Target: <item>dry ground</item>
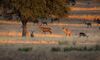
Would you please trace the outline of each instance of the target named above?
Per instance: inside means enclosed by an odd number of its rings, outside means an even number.
[[[20,29],[21,24],[20,23],[16,23],[16,22],[11,24],[11,22],[9,23],[4,24],[5,22],[1,24],[0,25],[0,42],[4,43],[4,42],[8,43],[8,42],[13,44],[1,44],[0,47],[0,60],[100,60],[100,51],[70,51],[66,52],[62,51],[56,52],[51,51],[52,46],[53,47],[57,47],[58,46],[62,48],[65,46],[73,46],[73,42],[76,42],[76,45],[74,46],[93,46],[100,43],[100,39],[99,35],[100,35],[99,31],[96,25],[95,25],[91,28],[86,28],[86,26],[82,24],[67,24],[69,25],[62,23],[64,24],[49,24],[50,27],[53,28],[53,34],[51,35],[47,33],[47,34],[42,33],[38,28],[37,26],[32,24],[28,24],[28,30],[29,32],[32,28],[35,32],[35,37],[33,38],[28,37],[24,39],[20,37],[21,27]],[[65,27],[68,28],[74,33],[73,36],[69,37],[66,37],[64,33],[62,32],[62,28],[63,26],[67,26]],[[81,31],[86,32],[89,36],[89,38],[83,37],[79,38],[77,33]],[[19,48],[23,48],[24,47],[32,47],[32,50],[27,52],[18,51]],[[63,44],[65,45],[60,45],[58,44],[59,40],[61,42],[66,42],[66,41],[68,42]],[[48,44],[47,43],[52,41],[55,41],[55,43],[50,45]],[[39,44],[29,44],[27,43],[37,42],[35,41],[39,41],[37,43]],[[41,45],[40,46],[39,42],[46,43],[46,45],[45,44]],[[24,43],[24,42],[28,44],[23,44],[22,43]],[[21,44],[15,44],[17,43],[21,43]],[[19,32],[19,35],[16,33]],[[5,36],[7,34],[9,35]],[[12,36],[7,36],[10,35]]]
[[[30,45],[24,44],[19,45],[21,44],[13,44],[15,45],[11,44],[7,44],[9,45],[0,45],[0,60],[100,60],[100,51],[72,51],[64,52],[62,51],[58,52],[54,52],[50,50],[52,46],[53,47],[56,47],[58,45],[34,45],[28,44]],[[32,50],[27,52],[18,51],[18,47],[19,48],[23,47],[21,48],[26,47],[32,47]]]

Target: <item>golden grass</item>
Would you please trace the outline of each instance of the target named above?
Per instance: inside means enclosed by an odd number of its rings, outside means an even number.
[[[100,15],[69,15],[69,16],[65,18],[67,18],[80,19],[82,19],[93,20],[96,18],[99,18],[100,20]]]
[[[0,32],[0,36],[13,36],[11,37],[17,36],[21,37],[22,36],[22,32]],[[35,35],[34,33],[35,37],[57,37],[58,38],[63,37],[63,35],[57,34],[43,34],[45,33],[41,34],[43,33],[37,34],[35,32]],[[28,32],[27,35],[27,37],[30,37],[30,32]]]
[[[100,10],[100,7],[96,7],[88,8],[84,8],[74,7],[70,7],[72,11],[87,11],[87,10],[91,11],[96,10]]]
[[[58,44],[58,42],[56,41],[50,41],[40,40],[36,41],[35,39],[35,41],[31,40],[33,41],[29,40],[0,40],[0,44]]]

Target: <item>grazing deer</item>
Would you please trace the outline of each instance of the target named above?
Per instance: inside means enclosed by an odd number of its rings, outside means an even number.
[[[88,35],[86,33],[82,32],[80,32],[79,35],[79,37],[83,36],[84,37],[88,37]]]
[[[88,22],[89,23],[85,23],[89,29],[90,26],[91,27],[92,27],[92,23]]]
[[[43,33],[49,32],[51,35],[52,33],[51,29],[52,30],[50,27],[46,27],[39,25],[39,28],[43,31],[41,32],[45,32]]]
[[[93,22],[97,23],[97,25],[98,27],[100,23],[100,19],[98,18],[93,20],[95,21]]]
[[[68,29],[63,27],[63,30],[66,35],[67,36],[71,36],[72,34],[72,32]]]

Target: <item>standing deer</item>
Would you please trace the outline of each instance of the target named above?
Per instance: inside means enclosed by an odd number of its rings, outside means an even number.
[[[71,36],[72,34],[72,32],[68,29],[63,27],[63,30],[66,35],[67,36]]]
[[[34,37],[34,31],[32,31],[30,35],[32,36],[30,37]]]
[[[51,35],[52,33],[51,29],[52,30],[50,27],[46,27],[39,25],[39,28],[43,31],[41,32],[45,32],[43,33],[49,32]]]
[[[54,21],[60,22],[59,18],[52,18],[51,21],[52,24]]]

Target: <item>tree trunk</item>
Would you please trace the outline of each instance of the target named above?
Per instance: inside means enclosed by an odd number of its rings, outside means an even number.
[[[27,33],[27,21],[22,21],[22,37],[26,37]]]

